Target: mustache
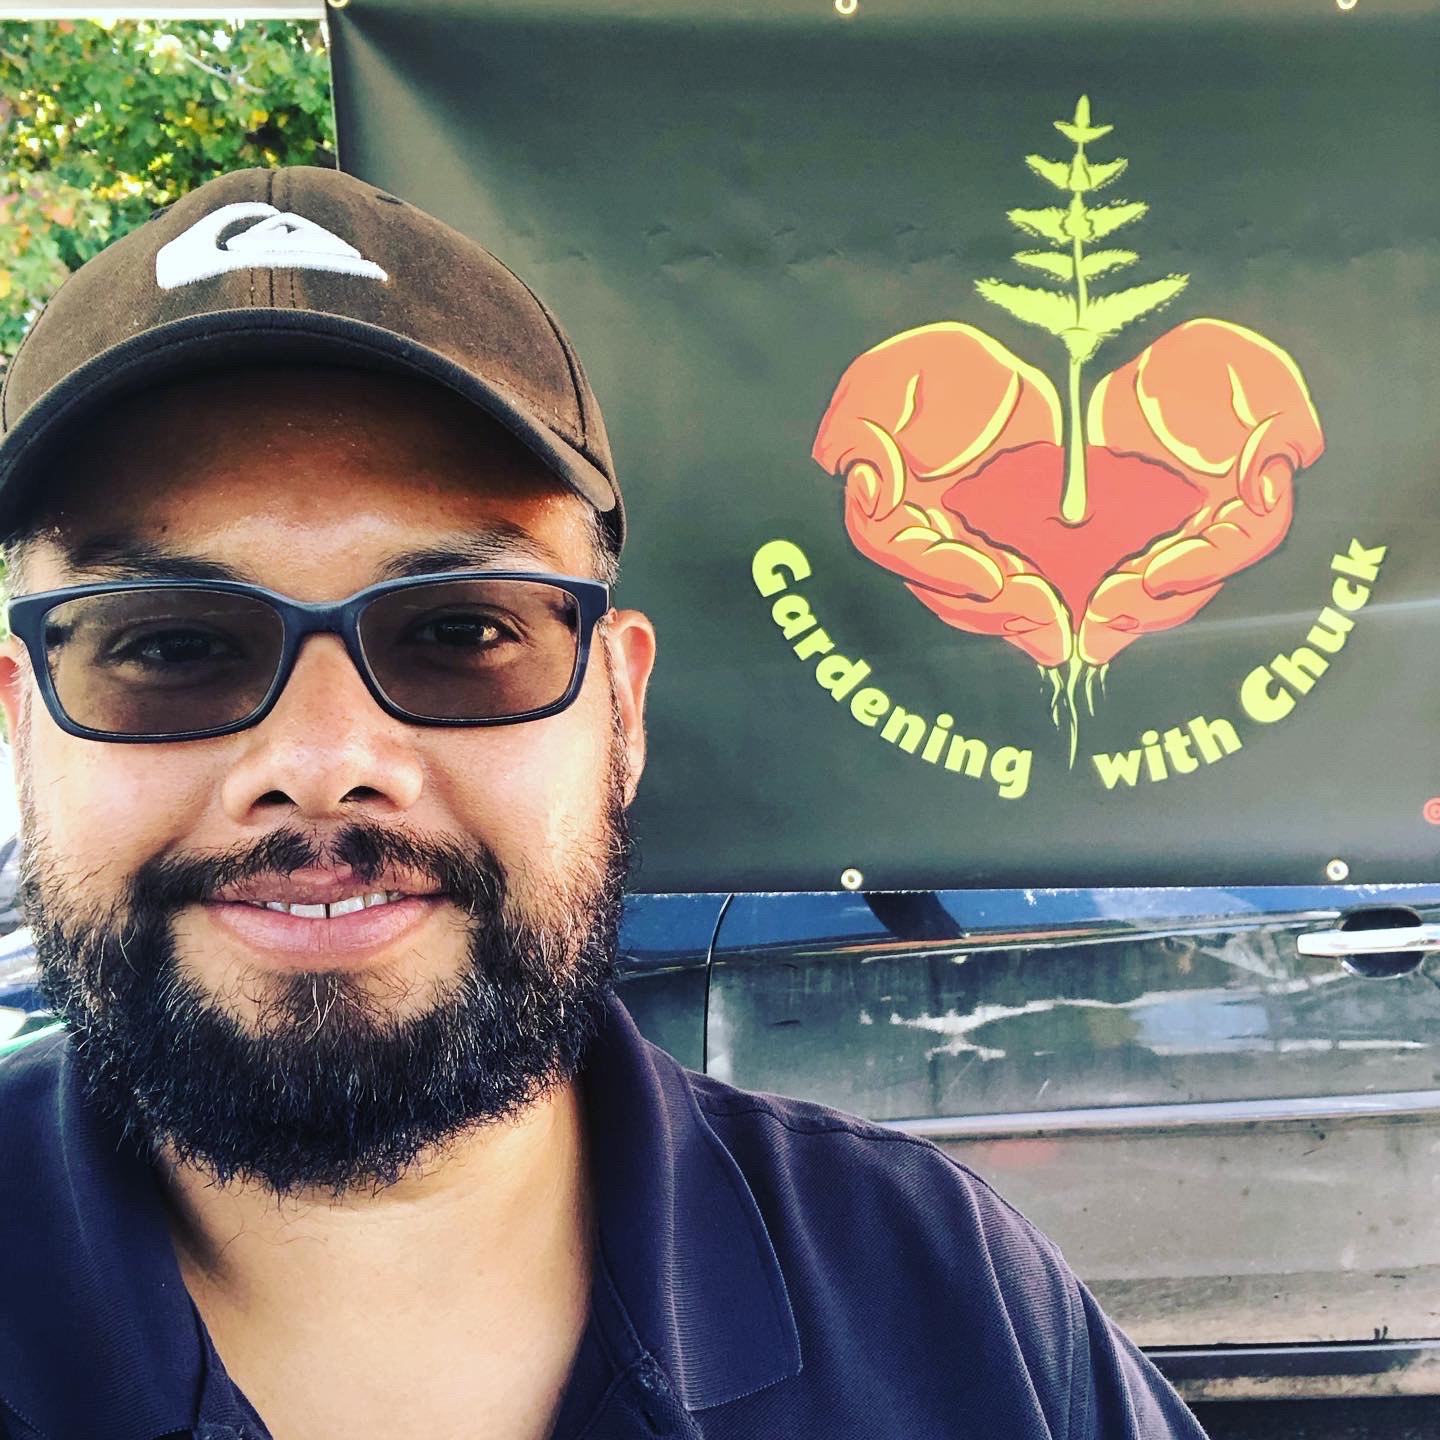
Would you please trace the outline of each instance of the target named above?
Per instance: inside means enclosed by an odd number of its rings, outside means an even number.
[[[131,903],[135,908],[164,913],[212,900],[228,887],[327,865],[349,868],[360,886],[375,886],[386,872],[398,869],[418,874],[433,882],[439,894],[474,912],[498,910],[505,898],[505,873],[490,848],[472,839],[466,845],[422,835],[407,827],[355,820],[326,838],[294,826],[282,826],[254,842],[211,853],[152,857],[135,875],[131,887]]]

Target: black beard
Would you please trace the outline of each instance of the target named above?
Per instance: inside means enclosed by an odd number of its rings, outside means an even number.
[[[257,845],[203,857],[156,857],[139,869],[123,901],[108,911],[79,915],[37,835],[28,831],[22,903],[34,931],[44,991],[73,1031],[72,1054],[90,1102],[145,1150],[165,1146],[178,1163],[199,1167],[220,1182],[255,1181],[278,1196],[382,1189],[474,1127],[510,1118],[577,1074],[613,987],[618,927],[630,845],[624,810],[612,775],[598,854],[580,859],[552,886],[542,913],[525,913],[508,892],[504,872],[486,847],[438,843],[392,825],[353,822],[322,845],[296,828],[279,829]],[[362,978],[333,971],[266,977],[259,1019],[248,1028],[179,969],[173,919],[181,908],[211,899],[222,886],[327,862],[351,866],[362,885],[372,885],[388,865],[427,874],[458,909],[469,912],[469,965],[420,1012],[397,1021]]]

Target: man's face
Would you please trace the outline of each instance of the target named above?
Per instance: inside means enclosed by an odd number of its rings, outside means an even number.
[[[29,865],[27,891],[50,984],[95,1053],[88,1077],[125,1122],[222,1173],[250,1174],[282,1190],[387,1178],[464,1125],[510,1113],[571,1072],[607,981],[624,850],[623,815],[643,759],[641,709],[654,643],[644,618],[623,613],[600,623],[580,696],[560,715],[511,725],[457,729],[410,725],[381,711],[336,636],[308,638],[276,708],[256,727],[208,740],[132,745],[79,740],[54,725],[23,662],[0,660],[0,692],[15,736]],[[419,383],[338,371],[237,372],[153,391],[93,427],[64,465],[51,507],[56,529],[26,549],[24,591],[213,566],[302,601],[336,600],[396,573],[481,568],[595,574],[589,509],[516,444],[457,399]],[[309,904],[382,891],[409,897],[355,917],[307,920],[256,908],[255,900]],[[240,1093],[213,1103],[200,1093],[219,1082]],[[435,1110],[414,1094],[451,1085]],[[207,1049],[189,1069],[179,1056],[184,1046]]]

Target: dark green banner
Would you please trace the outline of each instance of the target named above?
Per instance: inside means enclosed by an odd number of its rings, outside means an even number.
[[[519,270],[560,312],[604,404],[632,522],[621,600],[654,616],[662,643],[651,714],[652,757],[637,809],[643,889],[763,889],[870,888],[1436,880],[1440,845],[1440,402],[1440,4],[1432,0],[1142,0],[1086,5],[1049,0],[486,1],[357,0],[332,15],[342,163],[464,228]]]

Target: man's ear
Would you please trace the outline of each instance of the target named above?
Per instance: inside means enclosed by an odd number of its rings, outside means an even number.
[[[7,737],[13,746],[19,731],[20,715],[30,676],[22,644],[12,635],[7,635],[0,643],[0,709],[4,716]]]
[[[616,610],[600,630],[606,644],[617,707],[624,733],[628,764],[624,798],[627,807],[633,800],[645,762],[644,703],[656,653],[656,639],[653,625],[643,613],[632,610]]]

